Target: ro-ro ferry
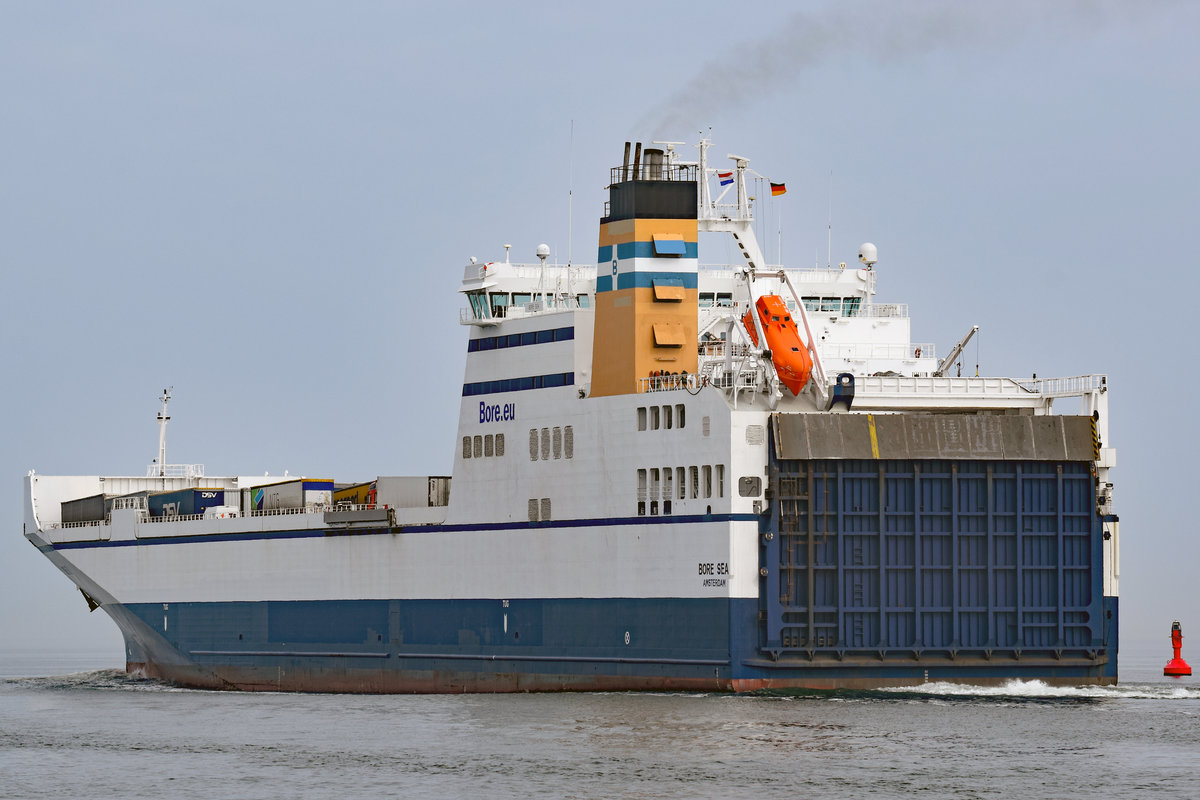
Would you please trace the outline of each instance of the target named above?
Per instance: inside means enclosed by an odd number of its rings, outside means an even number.
[[[940,360],[932,343],[912,342],[906,305],[876,303],[875,247],[864,244],[852,267],[788,269],[766,264],[754,235],[749,162],[738,156],[719,176],[703,140],[696,161],[685,161],[674,146],[629,148],[611,174],[594,267],[541,264],[468,263],[461,284],[467,352],[452,476],[380,476],[368,481],[218,477],[163,463],[165,446],[146,477],[27,475],[24,534],[123,632],[128,670],[190,686],[257,690],[423,692],[662,689],[727,690],[881,687],[945,680],[984,684],[1022,677],[1061,685],[1117,681],[1118,520],[1113,511],[1106,378],[1101,375],[1035,380],[949,374],[964,342]],[[742,260],[716,269],[698,264],[700,232],[731,235]],[[1054,414],[1054,402],[1065,397],[1079,413]]]

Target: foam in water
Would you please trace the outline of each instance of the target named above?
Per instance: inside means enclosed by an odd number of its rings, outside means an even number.
[[[952,697],[993,698],[1067,699],[1135,699],[1200,700],[1200,688],[1174,685],[1132,684],[1113,686],[1084,686],[1074,687],[1052,686],[1040,680],[1025,681],[1013,679],[999,686],[982,686],[944,682],[931,682],[912,687],[900,687],[881,690],[882,692]]]

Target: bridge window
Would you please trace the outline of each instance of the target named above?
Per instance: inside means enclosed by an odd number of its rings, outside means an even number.
[[[486,303],[483,291],[476,291],[467,293],[468,298],[474,317],[480,319],[486,317]]]

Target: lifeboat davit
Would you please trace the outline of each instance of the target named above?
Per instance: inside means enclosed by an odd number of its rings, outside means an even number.
[[[742,320],[755,346],[759,346],[758,338],[751,313],[757,312],[766,340],[766,347],[770,349],[774,366],[780,379],[794,395],[798,395],[810,379],[813,363],[807,348],[783,299],[776,295],[763,295],[756,301],[754,309],[747,311]]]

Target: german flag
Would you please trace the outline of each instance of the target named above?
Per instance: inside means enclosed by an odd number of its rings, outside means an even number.
[[[771,193],[773,197],[785,194],[787,190],[785,183],[778,183],[770,182]]]

